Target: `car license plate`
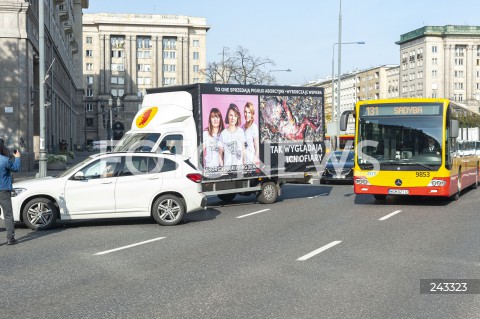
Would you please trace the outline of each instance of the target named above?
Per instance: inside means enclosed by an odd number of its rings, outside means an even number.
[[[409,190],[407,189],[389,189],[389,194],[407,195],[409,194]]]
[[[343,175],[338,175],[334,176],[336,179],[345,179],[345,176]]]

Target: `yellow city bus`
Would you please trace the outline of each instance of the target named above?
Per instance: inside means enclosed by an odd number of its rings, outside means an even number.
[[[457,200],[462,190],[468,187],[477,188],[479,183],[479,131],[480,115],[448,99],[402,98],[397,99],[361,101],[356,104],[355,113],[356,124],[355,135],[355,146],[354,189],[355,194],[371,194],[378,200],[385,200],[387,195],[413,195],[447,197]],[[348,114],[342,114],[341,127],[346,127]]]

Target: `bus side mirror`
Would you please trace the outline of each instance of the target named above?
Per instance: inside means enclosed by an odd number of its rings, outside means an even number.
[[[453,120],[450,120],[450,138],[457,138],[459,134],[459,121],[455,119],[451,119]]]
[[[341,114],[340,121],[340,130],[342,131],[346,131],[347,128],[348,118],[351,113],[354,113],[351,111],[345,111]]]

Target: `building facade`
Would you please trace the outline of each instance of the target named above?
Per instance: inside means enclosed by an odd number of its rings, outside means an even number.
[[[22,152],[22,166],[26,169],[32,169],[39,154],[40,133],[39,68],[40,62],[45,64],[45,120],[45,149],[51,153],[57,151],[59,140],[65,140],[72,147],[84,138],[78,135],[77,127],[83,123],[83,105],[82,58],[80,53],[82,49],[82,9],[88,8],[89,0],[43,0],[39,1],[5,0],[0,3],[0,18],[2,26],[0,33],[0,66],[2,73],[0,80],[0,93],[2,104],[0,108],[0,134],[10,149],[17,148]],[[44,4],[45,56],[44,61],[39,61],[39,4]]]
[[[480,26],[469,26],[448,25],[444,26],[426,26],[402,35],[396,44],[400,45],[400,97],[419,97],[448,98],[464,104],[478,111],[480,96]]]
[[[85,143],[88,144],[95,140],[118,140],[130,129],[133,118],[140,107],[147,88],[195,83],[204,81],[200,71],[206,67],[206,34],[209,29],[204,18],[173,15],[121,14],[101,13],[97,14],[85,14],[83,20],[83,81],[86,88],[83,100],[85,108]]]

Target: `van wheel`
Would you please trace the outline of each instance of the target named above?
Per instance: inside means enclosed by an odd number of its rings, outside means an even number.
[[[278,196],[278,189],[275,183],[273,182],[267,182],[262,184],[261,189],[259,193],[257,198],[258,202],[259,202],[263,204],[271,204],[275,202],[277,200]]]
[[[24,207],[22,213],[23,222],[24,222],[26,226],[33,230],[45,230],[51,228],[55,224],[58,214],[58,210],[55,204],[52,200],[45,198],[34,198],[27,203]]]
[[[183,199],[173,195],[168,194],[160,197],[154,202],[152,209],[152,215],[156,222],[161,225],[166,226],[170,226],[178,224],[182,219],[185,213],[185,203]]]
[[[383,194],[375,194],[373,195],[375,199],[376,200],[383,201],[385,200],[387,195]]]
[[[216,196],[222,201],[228,203],[232,202],[233,200],[236,196],[237,195],[233,193],[231,194],[220,194]]]

